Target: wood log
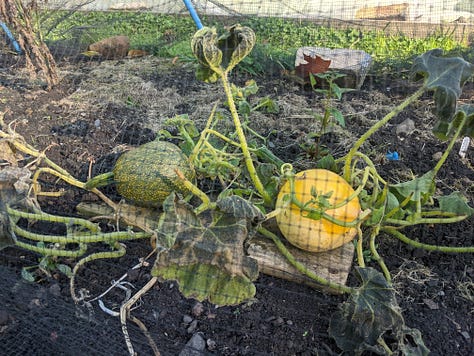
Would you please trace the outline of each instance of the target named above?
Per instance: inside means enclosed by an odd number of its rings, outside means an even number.
[[[409,21],[409,3],[402,3],[400,4],[384,5],[380,6],[368,7],[364,7],[357,10],[355,17],[357,19],[387,20]]]
[[[247,249],[248,255],[256,260],[259,267],[259,271],[265,274],[297,283],[304,284],[325,292],[333,294],[339,294],[334,290],[321,285],[309,277],[301,273],[293,266],[288,261],[278,250],[274,243],[267,238],[256,235],[251,241]],[[332,282],[345,285],[352,265],[354,253],[354,244],[351,242],[331,251],[315,253],[307,252],[290,245],[286,247],[296,259],[307,267],[315,274]]]

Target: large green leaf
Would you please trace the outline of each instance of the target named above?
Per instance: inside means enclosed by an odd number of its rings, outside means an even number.
[[[429,171],[423,175],[412,180],[392,185],[390,185],[389,190],[398,200],[399,204],[407,198],[409,198],[411,202],[424,201],[431,196],[433,189],[435,173],[434,171]]]
[[[446,57],[442,57],[442,50],[438,49],[434,49],[427,52],[415,59],[412,69],[415,77],[424,77],[424,86],[429,90],[434,91],[434,98],[436,106],[436,113],[439,119],[432,131],[439,137],[445,139],[452,133],[451,126],[451,121],[456,112],[457,102],[462,90],[462,86],[474,74],[474,66],[460,57],[450,58]]]
[[[160,220],[158,235],[165,236],[167,241],[175,241],[171,248],[160,253],[153,267],[152,275],[167,279],[176,280],[183,295],[200,300],[207,299],[211,302],[220,305],[230,305],[240,303],[253,297],[255,293],[255,288],[252,282],[258,277],[258,266],[255,260],[245,255],[244,243],[263,216],[257,208],[243,199],[236,196],[228,197],[217,203],[218,209],[210,214],[203,214],[196,216],[189,205],[178,200],[171,194],[167,199],[163,207],[165,212]]]
[[[357,271],[361,280],[361,285],[331,318],[329,329],[329,335],[334,338],[339,348],[350,354],[360,355],[365,351],[383,355],[388,354],[387,347],[401,355],[428,355],[429,351],[424,344],[419,331],[415,329],[411,329],[406,326],[395,296],[395,291],[380,272],[372,268],[366,268],[356,267]]]
[[[468,218],[474,214],[474,209],[468,205],[468,200],[459,192],[453,192],[447,196],[442,196],[437,198],[441,211],[453,213],[457,215],[466,215]]]

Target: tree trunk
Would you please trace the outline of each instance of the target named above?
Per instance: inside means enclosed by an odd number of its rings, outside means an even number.
[[[32,79],[40,79],[45,81],[48,91],[59,82],[55,61],[49,49],[43,41],[39,29],[34,24],[33,18],[34,14],[38,7],[36,0],[32,0],[25,6],[21,0],[0,0],[0,17],[15,35],[17,41],[23,52],[22,54],[25,59],[25,66],[28,73]]]

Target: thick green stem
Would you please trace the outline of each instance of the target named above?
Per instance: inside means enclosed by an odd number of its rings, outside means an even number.
[[[82,301],[77,296],[75,292],[75,279],[77,274],[80,267],[91,261],[99,259],[113,258],[117,258],[121,257],[125,255],[126,251],[125,247],[118,242],[116,242],[113,247],[115,250],[111,251],[101,252],[91,254],[85,257],[78,261],[78,262],[74,267],[72,271],[72,275],[70,279],[70,292],[73,299],[76,303]]]
[[[425,92],[426,88],[423,86],[418,90],[396,107],[389,113],[383,118],[375,124],[360,137],[355,143],[345,158],[344,171],[344,178],[350,182],[351,172],[350,168],[352,160],[358,150],[367,139],[388,122],[402,111],[409,105],[415,101]]]
[[[458,222],[464,220],[468,216],[462,215],[457,216],[444,218],[440,217],[432,218],[424,218],[420,216],[416,218],[412,221],[395,219],[388,218],[383,220],[385,224],[391,224],[405,227],[417,225],[422,224],[442,224],[453,223]],[[393,227],[388,227],[391,228]]]
[[[451,140],[448,146],[443,154],[437,163],[433,170],[434,174],[435,178],[437,174],[440,169],[446,160],[450,153],[465,124],[467,120],[468,115],[465,115],[456,131]]]
[[[388,227],[383,227],[382,230],[392,235],[400,240],[405,243],[416,248],[420,248],[429,251],[435,251],[447,253],[474,253],[474,246],[464,247],[455,247],[435,245],[431,245],[419,242],[411,239],[396,229]]]
[[[276,235],[268,230],[262,227],[258,228],[258,232],[267,237],[271,239],[275,244],[282,255],[286,257],[290,264],[294,266],[298,271],[314,280],[318,283],[322,285],[330,288],[342,293],[352,293],[355,291],[353,288],[340,284],[331,282],[309,270],[305,265],[297,261],[296,259],[289,251]]]
[[[369,242],[370,248],[370,250],[375,260],[379,265],[388,283],[391,283],[391,276],[389,271],[384,261],[377,251],[375,243],[375,239],[378,235],[379,233],[379,229],[377,226],[371,233]]]
[[[356,228],[357,228],[357,232],[358,236],[356,248],[357,256],[357,261],[359,266],[363,268],[365,267],[365,262],[363,254],[363,233],[361,228],[359,224]]]
[[[200,137],[189,157],[189,160],[194,163],[200,150],[203,143],[207,141],[207,137],[208,137],[210,133],[209,131],[214,119],[215,112],[217,108],[217,102],[213,107],[210,114],[206,124],[205,129],[201,132]]]
[[[272,201],[272,197],[270,195],[265,189],[259,178],[254,165],[247,142],[237,110],[235,106],[229,81],[228,82],[227,72],[223,72],[221,76],[222,83],[228,102],[230,112],[234,122],[236,132],[238,136],[247,169],[251,179],[256,189],[262,197],[266,205],[270,205]]]

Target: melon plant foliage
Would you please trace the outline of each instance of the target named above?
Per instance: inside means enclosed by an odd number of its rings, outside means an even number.
[[[179,200],[173,192],[165,201],[163,206],[164,212],[160,219],[158,231],[160,241],[166,241],[170,248],[160,253],[153,267],[152,275],[166,279],[176,280],[181,292],[185,297],[194,298],[201,301],[208,300],[217,305],[233,305],[241,303],[254,297],[256,290],[253,282],[258,276],[258,266],[256,261],[245,254],[244,249],[244,242],[254,234],[257,223],[263,220],[263,214],[254,206],[238,196],[232,196],[221,199],[217,203],[217,208],[208,215],[195,215],[193,207]]]
[[[424,345],[420,331],[406,326],[395,296],[395,289],[388,283],[383,274],[370,267],[362,268],[356,267],[361,284],[354,292],[350,294],[349,298],[332,317],[330,321],[329,334],[336,342],[340,349],[351,354],[362,354],[365,350],[378,354],[387,354],[388,350],[397,350],[404,355],[428,355],[430,350]]]
[[[415,60],[412,68],[415,78],[424,78],[424,87],[430,91],[434,91],[435,110],[438,120],[433,129],[434,134],[441,139],[446,139],[454,134],[455,130],[459,127],[462,118],[467,116],[467,120],[461,132],[461,135],[473,137],[474,131],[474,108],[469,105],[463,105],[458,107],[457,103],[462,91],[462,87],[468,79],[472,77],[474,70],[474,66],[470,63],[459,57],[443,57],[441,49],[435,49],[418,56]]]

